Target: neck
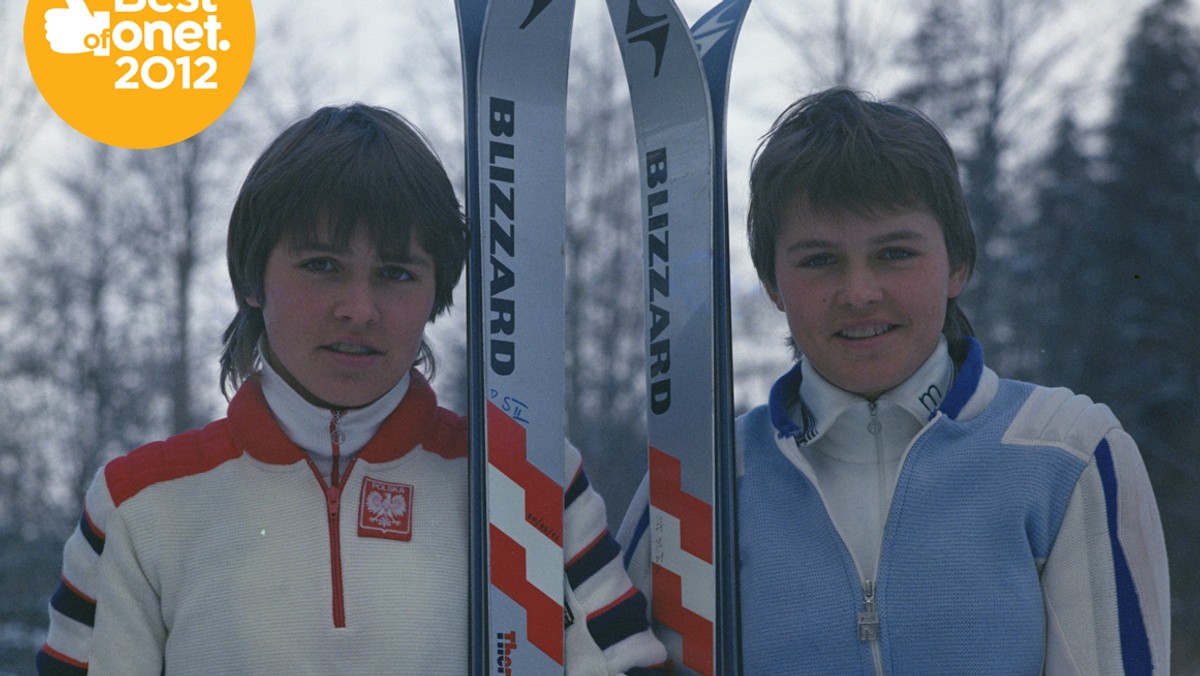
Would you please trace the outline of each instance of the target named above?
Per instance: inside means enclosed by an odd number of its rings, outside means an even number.
[[[365,406],[347,410],[335,410],[328,406],[315,404],[303,395],[266,361],[261,370],[262,391],[270,409],[287,436],[302,449],[315,456],[329,457],[333,454],[330,433],[330,422],[337,416],[337,426],[341,434],[338,454],[344,458],[360,451],[374,435],[384,420],[396,407],[407,393],[411,376],[406,374],[394,387],[374,402]]]

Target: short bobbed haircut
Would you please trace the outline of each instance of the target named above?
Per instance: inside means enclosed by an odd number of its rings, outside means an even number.
[[[896,104],[869,100],[849,88],[837,87],[799,99],[779,116],[755,153],[750,176],[750,202],[747,227],[752,259],[762,285],[776,291],[775,246],[790,214],[805,212],[823,217],[850,214],[872,217],[922,210],[930,213],[942,227],[951,271],[964,267],[969,279],[976,262],[976,243],[953,152],[944,135],[929,119],[916,110]],[[948,303],[942,333],[951,341],[974,334],[969,322],[953,297]]]
[[[464,266],[468,243],[468,229],[453,187],[437,155],[422,134],[402,116],[384,108],[355,104],[343,107],[324,107],[289,127],[272,142],[254,163],[241,187],[230,218],[227,242],[227,261],[238,312],[226,330],[221,361],[221,388],[227,395],[258,369],[260,339],[266,330],[261,309],[248,303],[249,297],[263,305],[265,268],[272,250],[285,239],[288,245],[320,241],[343,247],[362,229],[383,258],[405,256],[413,237],[434,259],[435,296],[429,322],[447,311]],[[434,369],[432,352],[423,340],[417,362],[431,377]]]

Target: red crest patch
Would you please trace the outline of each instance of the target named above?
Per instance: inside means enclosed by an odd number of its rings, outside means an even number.
[[[407,484],[384,482],[365,475],[361,492],[358,533],[360,537],[368,537],[406,541],[411,540],[412,528],[412,507],[413,487]]]

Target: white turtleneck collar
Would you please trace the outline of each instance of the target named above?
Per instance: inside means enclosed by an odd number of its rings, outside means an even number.
[[[954,367],[945,339],[941,339],[932,354],[911,377],[873,402],[834,386],[819,374],[806,360],[801,364],[802,378],[799,388],[800,398],[790,412],[793,417],[807,413],[813,433],[797,443],[781,445],[781,449],[797,466],[810,472],[830,516],[852,555],[865,581],[876,576],[882,534],[904,452],[932,415],[948,391],[954,376]]]
[[[262,392],[271,411],[285,433],[294,443],[310,455],[324,476],[328,477],[332,463],[333,447],[330,428],[335,412],[312,404],[295,391],[266,361],[262,359],[260,372]],[[410,381],[410,375],[406,374],[398,384],[374,402],[363,407],[338,411],[339,455],[343,462],[359,452],[375,434],[384,421],[406,395]]]
[[[911,414],[922,427],[929,419],[948,392],[954,377],[954,365],[949,353],[946,339],[942,336],[931,355],[914,374],[898,386],[882,394],[876,402],[878,407],[895,406]],[[818,437],[832,427],[846,410],[865,403],[863,397],[841,389],[830,383],[816,371],[808,360],[804,359],[801,364],[802,376],[800,387],[800,398],[816,423]]]

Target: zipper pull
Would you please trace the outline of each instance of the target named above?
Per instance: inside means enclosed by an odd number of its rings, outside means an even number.
[[[337,410],[333,410],[330,427],[331,446],[340,448],[341,443],[345,442],[345,434],[340,427],[340,423],[345,411]]]
[[[880,622],[878,613],[875,608],[875,589],[873,580],[869,580],[864,583],[864,609],[857,614],[857,633],[859,641],[878,641],[880,637]]]
[[[340,496],[341,490],[337,484],[329,486],[325,488],[328,515],[331,521],[336,521],[340,511]]]
[[[871,419],[868,425],[868,432],[873,435],[878,435],[881,430],[881,423],[877,414],[877,402],[869,402],[869,408]]]

